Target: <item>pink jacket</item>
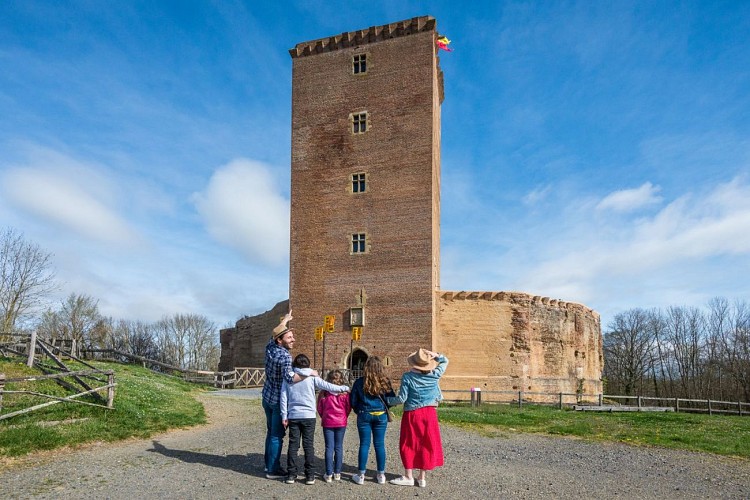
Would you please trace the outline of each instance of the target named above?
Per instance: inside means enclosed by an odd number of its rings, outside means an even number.
[[[318,401],[317,408],[318,412],[321,416],[321,425],[326,428],[345,427],[347,426],[348,415],[351,409],[349,393],[332,394],[324,391]]]

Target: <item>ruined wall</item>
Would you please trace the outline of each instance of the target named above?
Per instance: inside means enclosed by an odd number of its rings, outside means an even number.
[[[289,301],[285,300],[277,304],[270,310],[258,315],[250,317],[246,316],[238,321],[234,327],[220,330],[221,354],[218,371],[231,371],[236,367],[264,367],[265,347],[272,335],[273,328],[279,324],[279,320],[288,310]]]
[[[444,389],[465,389],[478,386],[485,390],[520,390],[532,392],[558,392],[575,393],[582,379],[584,393],[597,393],[601,391],[601,376],[603,363],[600,318],[596,312],[582,305],[518,292],[444,292],[440,293],[437,334],[435,349],[449,356],[450,366],[441,384]]]

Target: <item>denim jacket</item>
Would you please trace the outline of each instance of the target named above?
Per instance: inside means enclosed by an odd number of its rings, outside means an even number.
[[[409,371],[403,374],[399,391],[397,396],[388,398],[389,404],[404,404],[404,411],[412,411],[427,406],[437,406],[438,402],[442,400],[442,395],[438,383],[448,364],[448,359],[443,355],[439,355],[436,359],[439,364],[434,370],[424,373],[417,373],[413,371]]]
[[[356,413],[384,411],[387,410],[382,399],[377,395],[370,395],[364,392],[364,377],[361,377],[354,382],[350,395],[351,407]],[[386,402],[392,397],[396,395],[394,392],[391,390],[381,395]]]

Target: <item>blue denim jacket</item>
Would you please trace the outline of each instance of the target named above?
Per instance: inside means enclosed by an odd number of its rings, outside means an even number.
[[[399,391],[397,396],[388,398],[388,403],[393,405],[403,403],[404,405],[404,411],[412,411],[427,406],[437,406],[438,402],[442,400],[442,394],[438,384],[440,379],[448,365],[448,359],[443,355],[439,355],[436,359],[439,364],[432,372],[420,373],[409,371],[403,374]]]
[[[385,406],[380,397],[367,394],[364,390],[364,377],[361,377],[354,382],[350,395],[351,407],[356,413],[367,412],[385,411]],[[391,390],[382,395],[386,402],[396,394]]]

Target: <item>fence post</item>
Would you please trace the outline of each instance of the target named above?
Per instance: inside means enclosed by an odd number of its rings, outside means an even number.
[[[712,414],[711,400],[709,398],[707,401],[708,409],[708,411],[709,415],[713,415]]]
[[[0,373],[0,410],[2,410],[2,402],[4,391],[5,382],[6,376],[4,373]]]
[[[637,404],[638,408],[641,408],[642,406],[642,400],[640,394],[637,398]]]
[[[738,412],[739,416],[742,416],[742,405],[741,401],[738,401]]]
[[[675,397],[675,412],[679,412],[679,398]]]
[[[563,408],[563,394],[561,391],[559,394],[559,409],[562,410]]]
[[[603,406],[603,393],[599,393],[598,398],[598,406]]]
[[[114,373],[110,373],[108,376],[108,381],[107,404],[107,408],[113,408],[114,394]]]
[[[518,407],[519,409],[522,408],[522,391],[518,391]]]
[[[35,353],[36,343],[36,339],[37,333],[35,329],[31,333],[30,344],[29,344],[27,364],[28,367],[33,367]]]

